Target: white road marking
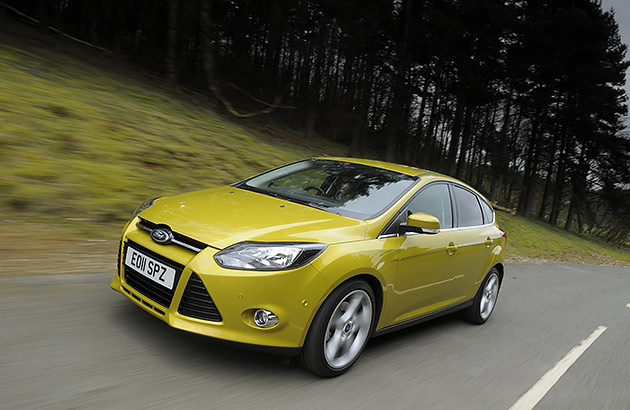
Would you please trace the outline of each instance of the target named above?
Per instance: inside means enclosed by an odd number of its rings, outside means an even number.
[[[537,404],[562,376],[577,360],[601,335],[608,328],[604,326],[599,326],[596,330],[591,333],[587,338],[581,341],[579,345],[575,346],[572,350],[551,369],[536,382],[529,391],[522,396],[509,410],[532,410]]]
[[[389,377],[395,376],[395,375],[399,374],[405,370],[406,369],[401,369],[397,371],[390,375]]]
[[[629,302],[626,306],[626,307],[630,308],[630,304]]]

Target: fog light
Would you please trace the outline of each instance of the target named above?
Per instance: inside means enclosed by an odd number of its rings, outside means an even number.
[[[269,311],[264,309],[260,309],[255,311],[254,316],[254,321],[257,326],[265,328],[271,327],[277,324],[279,320],[276,315]]]

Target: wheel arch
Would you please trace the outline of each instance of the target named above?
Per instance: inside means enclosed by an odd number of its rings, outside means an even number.
[[[355,280],[361,280],[367,283],[372,290],[376,298],[375,305],[375,316],[372,331],[376,329],[382,313],[384,301],[383,285],[381,281],[377,276],[365,272],[363,273],[358,273],[343,279],[330,288],[325,297],[319,302],[310,319],[308,325],[305,329],[302,338],[302,344],[305,342],[316,316],[324,303],[337,288],[348,282]]]
[[[504,267],[503,263],[497,263],[491,268],[496,268],[499,274],[499,277],[500,283],[501,285],[504,278]]]
[[[364,280],[370,286],[374,294],[376,299],[375,304],[375,315],[374,322],[372,326],[372,331],[375,330],[379,322],[383,306],[383,287],[381,283],[378,278],[372,275],[365,273],[367,274],[360,274],[352,277],[341,283],[344,283],[350,280],[357,280],[355,279]],[[337,285],[340,286],[341,284]]]
[[[355,280],[362,280],[368,284],[372,290],[376,298],[375,305],[375,311],[376,313],[372,331],[376,328],[382,313],[384,301],[384,297],[383,284],[377,276],[366,272],[358,272],[353,275],[345,278],[337,283],[329,290],[326,296],[319,305],[309,325],[309,329],[315,316],[323,304],[324,301],[339,287],[348,282]]]

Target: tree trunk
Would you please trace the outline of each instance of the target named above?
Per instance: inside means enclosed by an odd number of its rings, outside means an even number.
[[[451,128],[451,139],[448,152],[446,165],[448,173],[453,173],[456,169],[456,160],[459,147],[459,143],[461,134],[463,114],[466,106],[465,97],[461,91],[458,95],[456,104],[457,104]]]
[[[466,156],[468,152],[470,143],[471,135],[471,129],[472,113],[473,109],[471,105],[467,104],[464,119],[463,129],[461,135],[461,147],[457,161],[456,168],[456,177],[463,179],[466,163]]]
[[[535,122],[532,126],[531,135],[528,144],[524,173],[522,183],[522,189],[519,197],[518,212],[524,216],[528,216],[531,209],[535,190],[538,160],[540,154],[539,143],[539,138],[544,128],[546,113],[537,113]]]
[[[322,83],[322,73],[325,68],[325,56],[326,44],[328,41],[328,29],[326,20],[322,20],[320,23],[320,29],[319,42],[316,50],[313,80],[307,92],[308,98],[308,104],[306,124],[306,136],[309,140],[313,136],[319,108]]]
[[[281,49],[283,13],[282,4],[282,0],[273,0],[271,3],[270,20],[268,37],[265,53],[264,73],[265,83],[265,88],[269,91],[266,95],[271,96],[277,92],[276,87],[278,83],[278,73]]]
[[[557,226],[559,215],[562,204],[564,193],[566,169],[567,158],[566,158],[569,139],[567,132],[563,132],[562,146],[559,157],[560,159],[557,170],[556,175],[553,194],[552,208],[550,214],[548,222],[552,225]]]
[[[435,130],[438,122],[439,112],[439,107],[440,79],[438,78],[434,86],[434,90],[431,99],[431,106],[428,125],[425,134],[425,142],[421,159],[421,167],[427,168],[431,165],[435,148],[437,136]]]
[[[217,82],[215,77],[214,68],[214,59],[212,45],[212,24],[210,16],[211,6],[211,0],[202,0],[200,8],[201,26],[201,54],[202,63],[206,78],[207,87],[212,97],[216,98],[218,94]]]
[[[403,0],[401,8],[402,28],[402,37],[397,51],[396,64],[392,87],[392,99],[391,110],[389,114],[390,122],[390,126],[386,149],[386,161],[394,161],[399,138],[403,131],[403,122],[407,120],[404,112],[408,100],[407,96],[409,92],[406,85],[407,75],[409,68],[409,41],[411,0]]]
[[[566,231],[570,230],[571,224],[572,218],[573,220],[574,210],[575,208],[573,199],[570,200],[570,201],[567,218],[565,222],[564,229]]]
[[[546,178],[545,183],[540,209],[538,214],[538,218],[542,220],[545,216],[547,205],[548,200],[552,183],[552,175],[555,163],[555,159],[557,147],[557,143],[559,139],[557,131],[554,136],[553,140],[549,154],[548,163],[546,174]]]
[[[39,1],[38,10],[38,17],[41,23],[41,28],[45,30],[48,24],[49,17],[48,14],[48,4],[49,2],[45,0],[41,0]]]
[[[491,169],[492,175],[490,189],[490,195],[492,200],[496,202],[500,202],[502,198],[499,198],[504,183],[505,177],[509,163],[508,152],[509,131],[512,114],[513,93],[514,89],[511,81],[509,94],[508,94],[503,111],[503,121],[495,142],[490,142],[491,144],[496,143],[495,147],[497,154],[491,157]]]
[[[179,0],[168,0],[168,21],[167,44],[167,49],[166,68],[167,76],[171,84],[174,85],[177,83],[177,49],[178,27],[178,18]]]
[[[426,102],[428,95],[429,80],[425,79],[421,95],[421,104],[418,112],[417,125],[415,136],[415,141],[411,137],[410,158],[410,162],[415,165],[417,165],[418,152],[419,152],[421,146],[425,148],[429,144],[424,134],[424,114],[426,107]]]

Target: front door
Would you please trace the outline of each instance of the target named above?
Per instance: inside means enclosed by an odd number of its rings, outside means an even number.
[[[452,230],[454,221],[452,204],[448,184],[444,183],[433,183],[420,190],[407,204],[400,217],[399,223],[412,213],[423,212],[437,217],[440,221],[440,228],[446,230],[435,234],[420,234],[408,233],[402,237],[395,287],[396,305],[397,311],[393,313],[394,322],[400,322],[435,311],[461,301],[466,293],[466,280],[461,271],[460,254],[458,253],[457,232]]]

